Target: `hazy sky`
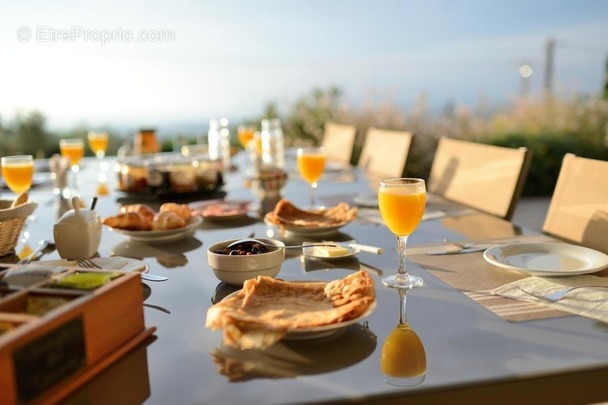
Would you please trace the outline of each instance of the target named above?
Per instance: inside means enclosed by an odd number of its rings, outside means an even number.
[[[0,69],[0,116],[6,121],[19,109],[40,109],[49,119],[50,127],[64,127],[83,123],[89,125],[157,125],[199,122],[213,116],[243,117],[259,115],[268,102],[277,100],[280,108],[288,109],[291,103],[317,86],[335,85],[344,90],[344,102],[355,103],[365,100],[397,102],[406,108],[424,91],[434,107],[447,103],[474,104],[482,97],[497,106],[513,101],[520,93],[519,66],[524,60],[532,65],[531,93],[542,92],[545,47],[548,36],[556,38],[554,84],[559,94],[596,93],[601,89],[608,51],[608,1],[490,0],[468,1],[327,0],[107,1],[0,1],[0,48],[3,54]],[[135,41],[141,35],[152,38],[146,41]]]

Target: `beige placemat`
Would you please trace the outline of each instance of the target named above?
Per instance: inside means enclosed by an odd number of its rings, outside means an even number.
[[[494,295],[490,291],[506,284],[525,278],[530,276],[517,271],[500,268],[485,261],[482,252],[452,255],[445,255],[435,256],[422,253],[424,247],[430,251],[436,251],[440,245],[417,247],[415,254],[409,254],[408,258],[453,287],[458,289],[466,295],[497,315],[509,321],[523,321],[571,315],[567,312],[550,308],[533,302],[526,302]],[[543,242],[555,240],[543,235],[532,235],[530,236],[522,236],[516,239],[520,242]]]

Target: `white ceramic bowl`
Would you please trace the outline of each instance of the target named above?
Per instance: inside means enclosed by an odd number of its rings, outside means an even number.
[[[222,241],[209,246],[207,251],[208,255],[208,262],[214,273],[217,278],[227,283],[240,286],[247,280],[261,275],[264,276],[274,277],[278,274],[285,259],[285,254],[284,243],[274,239],[268,239],[260,238],[261,241],[277,246],[277,249],[267,253],[247,255],[230,255],[215,253],[217,251],[225,247],[238,239]]]

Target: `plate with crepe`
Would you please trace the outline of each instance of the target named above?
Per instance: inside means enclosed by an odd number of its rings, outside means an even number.
[[[513,244],[496,246],[487,249],[484,253],[484,259],[490,263],[502,268],[519,271],[536,276],[547,277],[560,277],[573,275],[588,274],[598,272],[608,267],[608,255],[590,248],[564,243],[517,243]]]
[[[148,243],[160,243],[177,241],[193,235],[197,228],[202,222],[202,218],[196,216],[192,216],[184,227],[165,230],[128,230],[110,227],[109,229],[114,232],[127,236],[132,241]]]

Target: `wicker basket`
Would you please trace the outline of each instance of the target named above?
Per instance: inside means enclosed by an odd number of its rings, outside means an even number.
[[[0,200],[0,256],[3,256],[11,252],[16,246],[24,223],[28,216],[33,213],[37,206],[37,202],[29,201],[14,208],[11,208],[12,200]]]

